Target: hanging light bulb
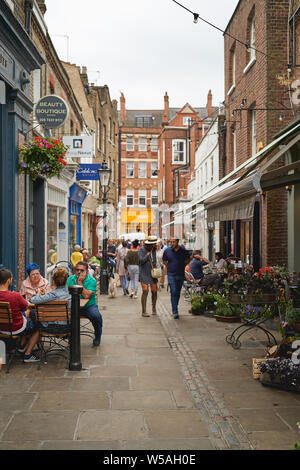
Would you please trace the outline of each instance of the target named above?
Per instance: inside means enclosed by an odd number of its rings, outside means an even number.
[[[193,13],[194,17],[193,23],[194,22],[196,25],[198,22],[199,14],[195,13]]]

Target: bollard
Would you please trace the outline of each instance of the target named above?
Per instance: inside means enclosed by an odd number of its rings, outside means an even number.
[[[80,295],[83,291],[83,287],[78,285],[74,285],[68,287],[69,292],[72,298],[71,305],[71,332],[70,349],[70,353],[69,370],[76,370],[78,371],[82,369],[81,357],[80,340]]]

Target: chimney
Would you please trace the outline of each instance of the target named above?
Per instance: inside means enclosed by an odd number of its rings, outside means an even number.
[[[37,2],[41,12],[43,16],[44,16],[47,10],[47,8],[44,0],[38,0]]]
[[[123,92],[121,93],[120,102],[120,117],[121,125],[124,125],[125,121],[126,112],[125,105],[125,98]]]
[[[210,89],[208,94],[207,101],[207,106],[206,104],[207,113],[208,117],[212,118],[212,111],[213,113],[212,106],[212,94]]]
[[[169,98],[167,92],[166,92],[164,96],[164,113],[163,122],[167,123],[169,119],[168,120],[169,112]]]

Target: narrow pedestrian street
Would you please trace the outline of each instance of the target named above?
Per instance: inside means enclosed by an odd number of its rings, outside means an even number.
[[[181,298],[178,321],[171,316],[169,293],[164,289],[159,294],[157,317],[142,318],[140,312],[140,299],[131,299],[123,295],[122,288],[117,288],[117,298],[100,297],[100,308],[104,323],[102,342],[99,348],[92,348],[90,338],[81,335],[82,370],[78,372],[68,370],[68,363],[61,358],[53,357],[39,371],[36,364],[23,364],[20,356],[15,360],[8,375],[2,367],[0,386],[0,450],[170,450],[258,449],[271,450],[292,450],[297,439],[296,419],[300,410],[300,395],[265,387],[252,378],[252,358],[264,357],[265,340],[255,329],[243,338],[241,350],[234,350],[224,339],[237,325],[220,323],[213,318],[188,314],[189,304]]]

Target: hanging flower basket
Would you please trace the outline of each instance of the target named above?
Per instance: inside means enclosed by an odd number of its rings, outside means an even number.
[[[35,139],[23,145],[19,148],[19,162],[18,166],[20,172],[31,175],[31,176],[34,181],[39,177],[51,178],[54,176],[60,177],[61,172],[66,164],[65,157],[69,147],[64,145],[61,138],[55,139],[49,137],[45,138],[37,137]]]

